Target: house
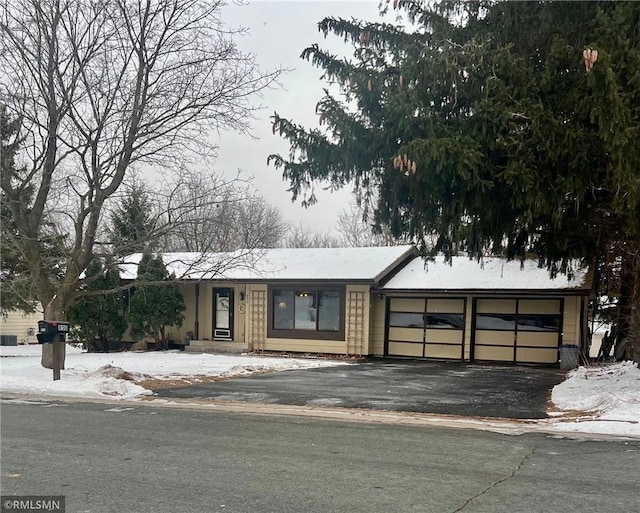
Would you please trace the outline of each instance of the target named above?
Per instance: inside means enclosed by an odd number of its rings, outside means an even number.
[[[171,329],[171,337],[177,340],[191,339],[190,349],[202,351],[235,347],[248,350],[340,354],[557,365],[560,345],[583,345],[586,332],[588,298],[591,291],[591,275],[581,268],[571,280],[562,275],[553,279],[533,261],[509,262],[500,258],[485,258],[481,264],[465,257],[454,258],[452,263],[424,261],[413,246],[390,247],[273,249],[214,254],[170,253],[162,255],[166,265],[179,278],[186,305],[183,327]],[[123,278],[134,279],[140,255],[133,255],[122,269]]]
[[[38,328],[38,321],[44,319],[42,310],[37,310],[33,313],[26,313],[19,311],[10,311],[0,317],[0,327],[1,345],[36,344],[37,342],[36,336]]]

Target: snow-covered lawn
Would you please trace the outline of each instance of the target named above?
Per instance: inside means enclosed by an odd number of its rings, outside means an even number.
[[[552,401],[555,410],[550,412],[554,428],[562,431],[629,436],[640,438],[640,370],[635,363],[627,361],[613,364],[605,364],[594,367],[581,367],[569,372],[566,380],[553,388]]]
[[[191,380],[234,377],[264,372],[348,364],[342,361],[312,359],[179,353],[174,351],[137,353],[133,352],[101,354],[95,353],[82,353],[79,349],[67,347],[66,369],[62,371],[62,380],[52,382],[52,371],[40,367],[40,346],[24,346],[12,347],[0,346],[0,390],[6,393],[19,393],[42,397],[75,397],[121,399],[133,399],[153,393],[139,384],[147,380]],[[558,433],[587,433],[640,438],[640,369],[632,361],[593,367],[581,367],[567,374],[567,380],[553,388],[549,413],[552,418],[539,421],[538,427]]]
[[[66,368],[61,373],[61,380],[52,381],[52,371],[40,365],[41,348],[37,346],[0,346],[0,391],[42,396],[130,399],[153,393],[137,383],[149,380],[168,380],[215,378],[228,378],[264,372],[341,365],[346,362],[332,360],[203,354],[189,354],[176,351],[151,352],[84,353],[79,349],[67,345]]]

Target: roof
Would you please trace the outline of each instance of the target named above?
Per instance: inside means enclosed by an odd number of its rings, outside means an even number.
[[[185,280],[254,281],[318,281],[371,282],[376,283],[401,264],[417,254],[417,250],[411,245],[398,246],[355,248],[288,248],[253,250],[241,250],[225,253],[163,253],[163,260],[169,271],[174,273],[177,278]],[[135,279],[137,275],[137,267],[142,255],[139,253],[128,256],[125,263],[120,265],[122,279]]]
[[[538,260],[512,261],[497,257],[485,257],[480,262],[465,257],[459,256],[452,258],[451,264],[445,262],[441,256],[436,262],[427,262],[421,257],[416,257],[396,274],[381,288],[385,291],[399,290],[406,291],[428,290],[433,291],[476,291],[480,290],[503,291],[561,291],[572,290],[577,292],[591,289],[588,268],[577,268],[571,277],[559,274],[555,278],[551,278],[547,269],[538,267]]]

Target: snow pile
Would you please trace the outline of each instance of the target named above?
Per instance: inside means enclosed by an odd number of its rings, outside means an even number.
[[[636,363],[628,361],[599,367],[581,367],[570,372],[567,380],[553,388],[552,401],[557,411],[549,414],[562,416],[554,420],[554,426],[564,431],[573,432],[600,433],[614,435],[640,437],[640,370]]]
[[[0,388],[2,392],[29,394],[44,397],[48,396],[128,399],[153,394],[138,383],[148,380],[169,380],[199,378],[228,378],[264,372],[341,365],[346,362],[314,359],[285,358],[204,354],[188,354],[175,351],[158,352],[84,353],[74,347],[67,347],[66,368],[61,371],[61,380],[52,381],[52,371],[40,365],[40,346],[24,346],[10,347],[2,346],[0,350]]]

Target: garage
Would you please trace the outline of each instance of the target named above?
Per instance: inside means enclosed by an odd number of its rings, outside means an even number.
[[[374,350],[379,347],[380,356],[529,365],[558,365],[560,346],[588,348],[588,305],[593,286],[593,275],[587,268],[576,266],[572,274],[552,276],[533,259],[522,262],[487,256],[480,262],[464,257],[453,257],[450,262],[425,260],[418,257],[394,275],[375,292],[379,297],[378,303],[384,306],[384,332],[380,328],[379,343],[372,343]],[[377,325],[374,318],[371,331],[375,341]]]
[[[508,299],[474,298],[474,317],[471,360],[478,361],[548,364],[555,364],[558,360],[558,352],[561,341],[563,299]]]
[[[465,298],[446,298],[436,297],[414,298],[402,298],[394,297],[387,300],[388,317],[386,343],[386,356],[427,358],[434,359],[456,359],[460,360],[464,359],[465,317]]]

